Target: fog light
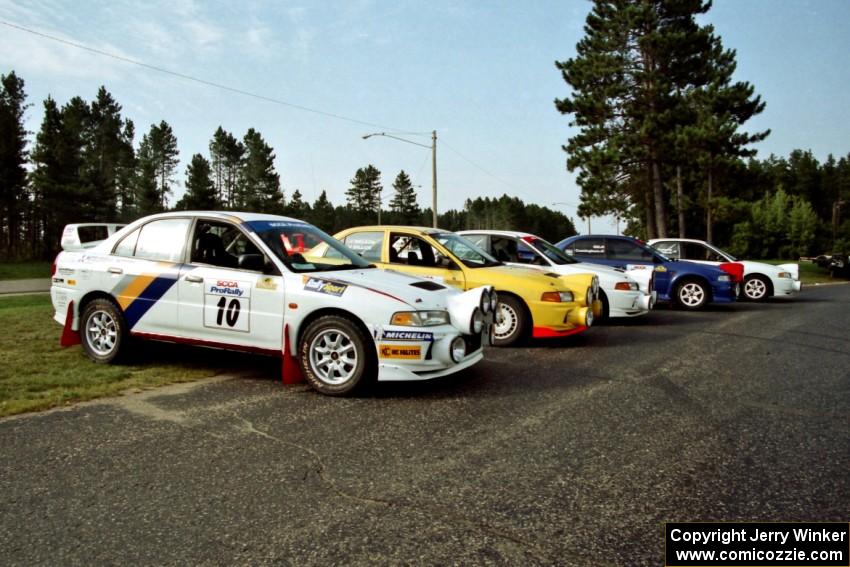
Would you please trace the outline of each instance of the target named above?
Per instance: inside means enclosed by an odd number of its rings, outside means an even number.
[[[593,294],[595,297],[598,296],[599,292],[599,281],[598,276],[593,275],[592,282]]]
[[[498,301],[498,297],[495,289],[494,287],[491,291],[490,297],[491,307],[491,311],[495,313],[497,309]]]
[[[595,295],[592,289],[592,286],[588,286],[586,293],[586,297],[585,299],[587,307],[591,307],[595,298]]]
[[[592,309],[587,309],[586,316],[586,325],[587,327],[591,327],[593,323],[594,318],[593,309],[591,308]]]
[[[452,360],[456,363],[458,363],[462,360],[466,353],[466,344],[462,337],[456,337],[451,344],[451,354]]]
[[[470,328],[472,333],[476,334],[480,334],[483,329],[484,317],[481,310],[476,308],[473,312],[470,324]]]
[[[485,288],[481,294],[479,307],[482,313],[487,314],[490,310],[490,305],[491,301],[490,298],[490,294],[488,288]]]

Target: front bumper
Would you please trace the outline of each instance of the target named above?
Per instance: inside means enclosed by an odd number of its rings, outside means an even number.
[[[489,343],[491,325],[487,324],[479,335],[462,334],[453,325],[443,325],[432,327],[418,327],[386,326],[373,329],[378,359],[378,381],[404,381],[425,380],[448,375],[472,366],[483,358],[483,347]],[[466,354],[457,363],[451,358],[451,343],[459,337],[463,338],[466,346]]]
[[[654,291],[650,294],[639,290],[631,291],[626,291],[612,290],[607,292],[609,300],[609,317],[633,317],[647,314],[655,305],[657,295]]]
[[[595,313],[602,306],[581,307],[575,302],[562,303],[544,302],[536,302],[531,305],[533,323],[532,336],[536,338],[541,338],[565,336],[584,331],[593,324]]]
[[[802,283],[798,280],[794,280],[790,278],[773,278],[772,280],[774,293],[774,297],[788,297],[800,292],[802,288]]]
[[[712,283],[712,301],[718,303],[728,303],[737,301],[740,286],[735,282],[730,282],[716,281]]]

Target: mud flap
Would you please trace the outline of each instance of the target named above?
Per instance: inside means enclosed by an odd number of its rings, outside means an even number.
[[[60,340],[60,347],[66,347],[81,344],[81,337],[79,331],[74,331],[72,328],[74,316],[73,306],[75,302],[69,301],[66,313],[65,322]]]
[[[284,325],[284,344],[282,354],[282,364],[281,371],[283,384],[295,384],[304,382],[304,378],[300,366],[290,352],[289,325]]]

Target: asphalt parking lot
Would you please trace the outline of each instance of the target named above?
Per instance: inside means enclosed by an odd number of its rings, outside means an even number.
[[[661,308],[646,318],[598,327],[581,336],[519,349],[490,349],[484,362],[464,374],[428,383],[380,385],[372,395],[351,399],[326,398],[303,386],[283,387],[269,369],[248,375],[172,387],[0,422],[0,541],[4,564],[90,565],[95,564],[469,564],[660,565],[663,552],[662,522],[696,520],[849,520],[850,487],[850,285],[806,289],[797,300],[717,307],[697,314]],[[186,348],[187,356],[203,356],[204,351]]]

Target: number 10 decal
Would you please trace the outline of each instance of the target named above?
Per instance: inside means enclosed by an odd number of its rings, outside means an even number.
[[[217,325],[222,326],[224,318],[228,326],[233,327],[235,326],[238,320],[241,308],[239,299],[231,299],[228,305],[227,302],[227,297],[222,296],[217,304],[218,310],[217,321]]]
[[[205,278],[205,284],[203,325],[208,328],[230,331],[250,332],[250,301],[252,282],[211,278]]]

